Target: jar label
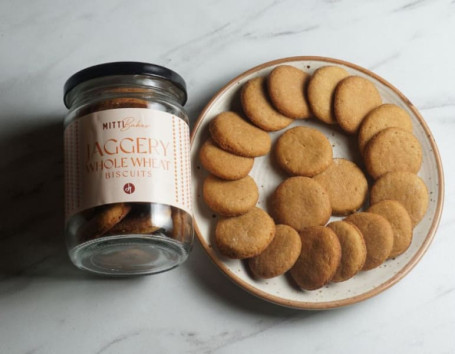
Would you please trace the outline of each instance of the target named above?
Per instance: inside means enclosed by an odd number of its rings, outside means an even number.
[[[190,187],[190,152],[189,127],[187,123],[178,117],[165,112],[143,108],[121,108],[91,113],[76,120],[66,127],[64,134],[65,178],[65,214],[67,218],[83,210],[106,204],[122,202],[149,202],[172,205],[191,214],[192,206]]]

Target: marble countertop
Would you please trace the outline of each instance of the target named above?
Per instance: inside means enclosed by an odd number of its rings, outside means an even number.
[[[455,240],[453,236],[455,221],[455,171],[453,139],[455,135],[455,0],[401,0],[369,1],[341,0],[192,1],[102,0],[76,2],[49,0],[24,1],[2,0],[0,4],[0,170],[0,180],[3,187],[0,226],[0,353],[291,353],[455,353],[455,307]],[[375,297],[349,307],[325,311],[305,311],[288,309],[263,301],[244,291],[221,274],[196,240],[188,262],[173,271],[153,276],[128,279],[109,279],[96,277],[77,270],[70,262],[66,253],[62,231],[63,216],[62,119],[66,111],[62,101],[63,84],[70,75],[87,66],[109,61],[128,60],[151,62],[172,68],[187,80],[189,95],[187,108],[193,120],[216,91],[229,80],[251,67],[278,58],[302,55],[328,56],[355,63],[373,71],[398,87],[422,113],[440,149],[446,179],[444,212],[434,241],[418,265],[396,285]]]

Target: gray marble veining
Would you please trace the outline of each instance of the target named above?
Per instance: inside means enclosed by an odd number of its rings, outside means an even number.
[[[455,279],[453,272],[455,189],[455,165],[452,158],[455,129],[454,63],[455,59],[455,0],[374,1],[338,0],[221,2],[212,0],[152,2],[100,0],[76,4],[70,1],[42,0],[28,2],[0,1],[0,184],[2,188],[0,222],[0,353],[247,353],[306,352],[337,353],[370,352],[453,353],[455,349],[452,333],[455,329]],[[65,110],[62,101],[63,82],[74,72],[89,65],[116,60],[148,61],[169,66],[184,76],[188,84],[190,98],[187,107],[193,121],[213,94],[230,79],[251,67],[273,59],[298,55],[319,55],[348,60],[374,71],[396,85],[422,113],[439,146],[445,169],[446,183],[445,209],[435,241],[415,269],[399,283],[379,296],[351,307],[325,312],[298,311],[276,306],[254,297],[236,286],[219,272],[197,243],[187,264],[171,272],[151,277],[128,279],[105,279],[82,273],[71,265],[66,253],[63,235],[63,166],[62,121]]]

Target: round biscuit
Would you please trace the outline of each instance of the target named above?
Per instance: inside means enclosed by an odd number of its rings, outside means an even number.
[[[107,232],[118,223],[129,213],[131,209],[131,205],[126,203],[116,203],[114,204],[104,205],[100,210],[95,213],[93,217],[89,219],[86,223],[81,226],[77,232],[78,238],[81,240],[87,240],[103,236]]]
[[[362,269],[366,260],[367,252],[366,245],[361,231],[353,224],[343,221],[335,221],[328,224],[327,226],[334,231],[340,241],[341,249],[341,261],[333,278],[332,281],[337,282],[345,281],[351,278]]]
[[[307,90],[308,102],[314,115],[320,120],[328,124],[336,124],[336,119],[333,110],[333,99],[336,86],[341,80],[349,76],[349,73],[343,68],[336,66],[325,66],[316,70],[310,79]]]
[[[172,226],[172,230],[171,237],[182,242],[187,242],[193,239],[193,221],[191,214],[190,214],[179,208],[171,207]]]
[[[216,225],[215,236],[215,242],[217,247],[221,254],[234,259],[241,259],[250,258],[258,255],[263,252],[272,241],[275,235],[276,228],[272,218],[263,210],[256,206],[247,213],[239,216],[228,218],[221,218]]]
[[[135,213],[131,212],[106,233],[110,235],[121,234],[147,234],[152,233],[156,231],[162,227],[153,224],[152,216],[150,212],[145,212]]]
[[[365,147],[372,137],[384,129],[393,127],[400,128],[409,132],[412,132],[413,128],[411,119],[408,113],[402,108],[394,104],[382,104],[369,113],[362,122],[358,132],[358,143],[361,154],[363,155]]]
[[[364,158],[366,169],[371,176],[376,179],[388,172],[401,171],[406,171],[414,173],[418,172],[422,163],[422,151],[421,146],[417,138],[411,133],[399,128],[386,128],[375,135],[367,144],[364,151]]]
[[[371,188],[370,197],[370,204],[373,205],[383,200],[389,199],[398,201],[404,206],[411,218],[413,226],[417,225],[424,216],[428,208],[429,200],[428,190],[424,182],[420,177],[413,173],[400,171],[398,172],[391,172],[386,174],[377,180]]]
[[[233,216],[243,214],[247,212],[255,206],[258,200],[259,196],[258,188],[254,180],[251,176],[247,176],[238,180],[228,181],[220,179],[212,175],[208,175],[204,181],[203,186],[203,198],[207,205],[215,212],[223,216]]]
[[[332,163],[333,153],[331,144],[324,134],[313,128],[299,126],[290,129],[283,133],[278,139],[275,146],[275,157],[277,162],[281,168],[291,175],[295,175],[311,177],[323,171]]]
[[[239,156],[226,151],[216,145],[210,137],[209,139],[204,142],[199,151],[199,158],[201,163],[204,168],[217,177],[227,180],[234,180],[242,178],[248,175],[252,168],[254,163],[254,158]]]
[[[339,265],[341,257],[341,247],[338,239],[336,235],[330,228],[322,226],[314,226],[303,229],[300,233],[302,246],[300,254],[296,262],[290,271],[291,276],[300,288],[307,290],[315,290],[320,288],[329,282],[333,277]]]
[[[146,108],[150,105],[146,100],[130,97],[116,97],[118,98],[113,98],[101,101],[94,104],[88,105],[82,108],[78,115],[81,116],[94,112],[106,110],[116,109],[123,108]]]
[[[310,75],[304,71],[290,65],[280,65],[272,70],[267,79],[267,85],[269,96],[275,108],[280,112],[286,116],[295,119],[305,119],[310,117],[310,111],[305,94]]]
[[[276,131],[284,128],[291,124],[293,120],[277,111],[272,105],[269,100],[265,86],[266,85],[264,77],[258,77],[248,81],[248,82],[243,85],[241,92],[241,104],[244,112],[251,122],[260,128],[267,131]]]
[[[274,217],[277,223],[288,225],[299,231],[310,226],[325,225],[330,218],[331,212],[330,200],[327,192],[319,183],[312,179],[307,177],[290,177],[282,182],[276,189],[273,194],[271,203]]]
[[[401,203],[395,200],[383,200],[369,207],[367,211],[370,212],[381,215],[387,219],[392,227],[394,238],[393,247],[389,258],[393,258],[405,252],[411,244],[413,232],[412,221],[407,211]]]
[[[276,231],[274,239],[262,253],[255,257],[249,259],[248,264],[251,271],[256,277],[265,279],[275,277],[283,274],[289,270],[293,266],[299,255],[301,250],[301,241],[298,232],[288,225],[276,225]]]
[[[313,178],[325,188],[329,196],[333,215],[345,215],[354,212],[362,206],[366,199],[368,192],[368,182],[361,169],[354,163],[348,160],[337,157],[327,169]]]
[[[381,96],[373,83],[367,79],[359,76],[349,76],[339,82],[335,90],[334,99],[334,111],[337,122],[344,131],[350,134],[356,133],[362,121],[370,111],[371,111],[382,103]]]
[[[363,236],[366,245],[367,253],[366,259],[362,270],[369,270],[377,267],[383,263],[389,256],[392,250],[394,237],[392,228],[389,222],[385,218],[380,215],[368,212],[360,212],[358,213],[352,214],[346,218],[344,220],[355,225],[359,229]]]
[[[271,147],[271,139],[268,133],[247,122],[236,113],[228,111],[221,113],[211,120],[209,127],[210,134],[215,143],[223,149],[234,154],[246,157],[252,157],[261,156],[267,154]]]

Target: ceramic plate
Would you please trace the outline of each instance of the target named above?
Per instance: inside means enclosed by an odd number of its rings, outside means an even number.
[[[276,60],[260,65],[234,78],[215,95],[201,113],[192,132],[192,168],[195,226],[197,235],[206,252],[223,273],[244,289],[265,300],[288,307],[303,309],[327,309],[352,304],[369,298],[385,290],[403,278],[419,261],[431,243],[438,225],[443,206],[443,177],[441,161],[435,142],[423,118],[407,98],[389,83],[375,74],[356,65],[339,60],[319,57],[295,57]],[[198,157],[199,148],[209,135],[208,125],[212,118],[221,112],[229,110],[241,112],[239,97],[240,90],[243,84],[250,79],[259,76],[266,76],[275,66],[288,64],[312,73],[319,67],[327,65],[335,65],[345,68],[350,74],[365,77],[375,84],[381,95],[384,103],[393,103],[405,109],[412,118],[415,135],[421,143],[423,151],[423,163],[419,174],[426,184],[430,194],[429,208],[424,218],[414,230],[412,244],[406,252],[394,259],[389,260],[376,269],[361,272],[351,279],[340,283],[331,283],[321,289],[313,291],[303,291],[295,287],[287,275],[265,280],[254,279],[249,272],[244,261],[226,258],[219,253],[213,241],[215,228],[218,218],[205,204],[202,197],[202,183],[207,173],[200,164]],[[272,143],[287,129],[300,125],[315,127],[325,134],[332,144],[335,157],[343,157],[362,165],[357,149],[356,137],[348,136],[338,129],[318,122],[314,118],[307,120],[297,120],[286,129],[271,133]],[[267,210],[267,200],[274,190],[286,177],[272,162],[270,156],[256,158],[250,175],[255,179],[260,191],[258,206]],[[341,218],[332,217],[331,221]]]

